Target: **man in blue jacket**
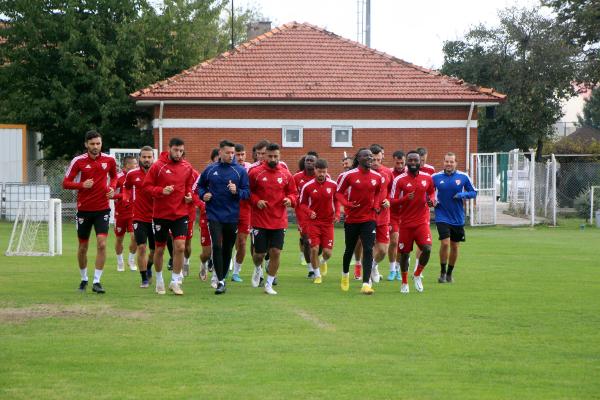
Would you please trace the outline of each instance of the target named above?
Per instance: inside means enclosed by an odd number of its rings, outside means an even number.
[[[445,155],[443,171],[433,174],[432,178],[437,192],[437,205],[435,209],[435,219],[440,241],[440,258],[441,272],[438,283],[453,283],[452,273],[457,260],[460,242],[465,241],[464,223],[465,224],[464,200],[476,198],[477,193],[468,175],[456,169],[456,155],[450,152]]]
[[[218,282],[215,294],[225,294],[225,277],[231,260],[233,247],[236,241],[236,235],[240,209],[239,202],[243,199],[248,199],[250,195],[248,175],[245,168],[237,163],[235,159],[235,144],[227,140],[222,140],[219,145],[219,160],[206,168],[199,177],[197,188],[198,195],[205,203],[210,235],[212,242],[212,258]]]

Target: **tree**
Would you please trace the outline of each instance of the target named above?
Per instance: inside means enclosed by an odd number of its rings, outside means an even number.
[[[583,108],[582,115],[578,115],[578,122],[580,126],[588,126],[596,129],[600,129],[600,89],[598,87],[592,91],[590,98],[586,100]]]
[[[455,76],[484,87],[493,87],[500,92],[507,94],[507,102],[497,107],[496,119],[486,119],[482,112],[479,118],[479,151],[505,151],[514,148],[525,150],[536,147],[536,158],[541,159],[544,139],[553,135],[553,125],[561,116],[561,100],[573,94],[572,81],[574,73],[573,57],[576,53],[575,47],[565,40],[562,30],[552,19],[542,16],[534,10],[511,8],[500,13],[500,26],[492,28],[479,26],[469,31],[463,40],[445,42],[444,47],[445,61],[441,71],[445,74]]]
[[[584,83],[593,84],[600,82],[600,1],[596,0],[545,0],[544,4],[553,8],[557,14],[557,18],[556,23],[565,29],[565,33],[570,40],[579,47],[581,53],[577,60],[579,64],[577,80]]]

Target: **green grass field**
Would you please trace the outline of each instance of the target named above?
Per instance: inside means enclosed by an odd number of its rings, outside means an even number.
[[[102,280],[107,292],[104,296],[76,292],[79,281],[75,258],[76,236],[71,224],[65,224],[64,257],[0,257],[0,399],[130,398],[301,399],[357,398],[368,399],[527,399],[600,398],[600,229],[588,227],[582,231],[575,221],[556,228],[469,228],[452,285],[438,285],[437,242],[425,278],[425,292],[418,294],[400,295],[398,282],[377,284],[374,297],[360,295],[356,280],[346,294],[339,289],[343,235],[337,231],[337,243],[325,282],[318,288],[305,278],[306,270],[298,264],[297,232],[289,229],[277,296],[268,296],[250,286],[250,263],[245,262],[242,284],[229,283],[227,295],[215,296],[208,283],[197,280],[197,262],[193,274],[184,284],[185,296],[158,296],[151,290],[138,289],[139,273],[117,273],[112,252]],[[0,250],[5,251],[11,226],[0,223]],[[387,261],[379,269],[387,275]]]

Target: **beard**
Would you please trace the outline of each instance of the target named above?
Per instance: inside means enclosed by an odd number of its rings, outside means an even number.
[[[420,167],[419,165],[408,165],[407,168],[411,173],[415,173],[419,171]]]
[[[276,161],[268,161],[267,164],[270,168],[275,168],[277,166],[278,162]]]

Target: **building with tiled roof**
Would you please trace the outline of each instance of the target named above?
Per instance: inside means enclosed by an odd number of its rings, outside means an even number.
[[[431,163],[439,165],[445,152],[453,150],[464,164],[467,154],[477,150],[477,111],[479,107],[494,106],[503,101],[505,96],[490,89],[478,87],[407,62],[308,24],[293,22],[271,30],[213,59],[206,61],[164,81],[158,82],[131,95],[138,107],[152,107],[156,147],[160,148],[174,135],[186,140],[186,155],[194,165],[201,168],[206,164],[210,151],[224,137],[249,148],[262,138],[282,144],[282,157],[293,165],[308,150],[317,150],[320,156],[329,159],[332,172],[338,173],[343,152],[353,154],[357,148],[376,143],[383,145],[389,155],[397,149],[408,150],[421,146],[429,149]]]

